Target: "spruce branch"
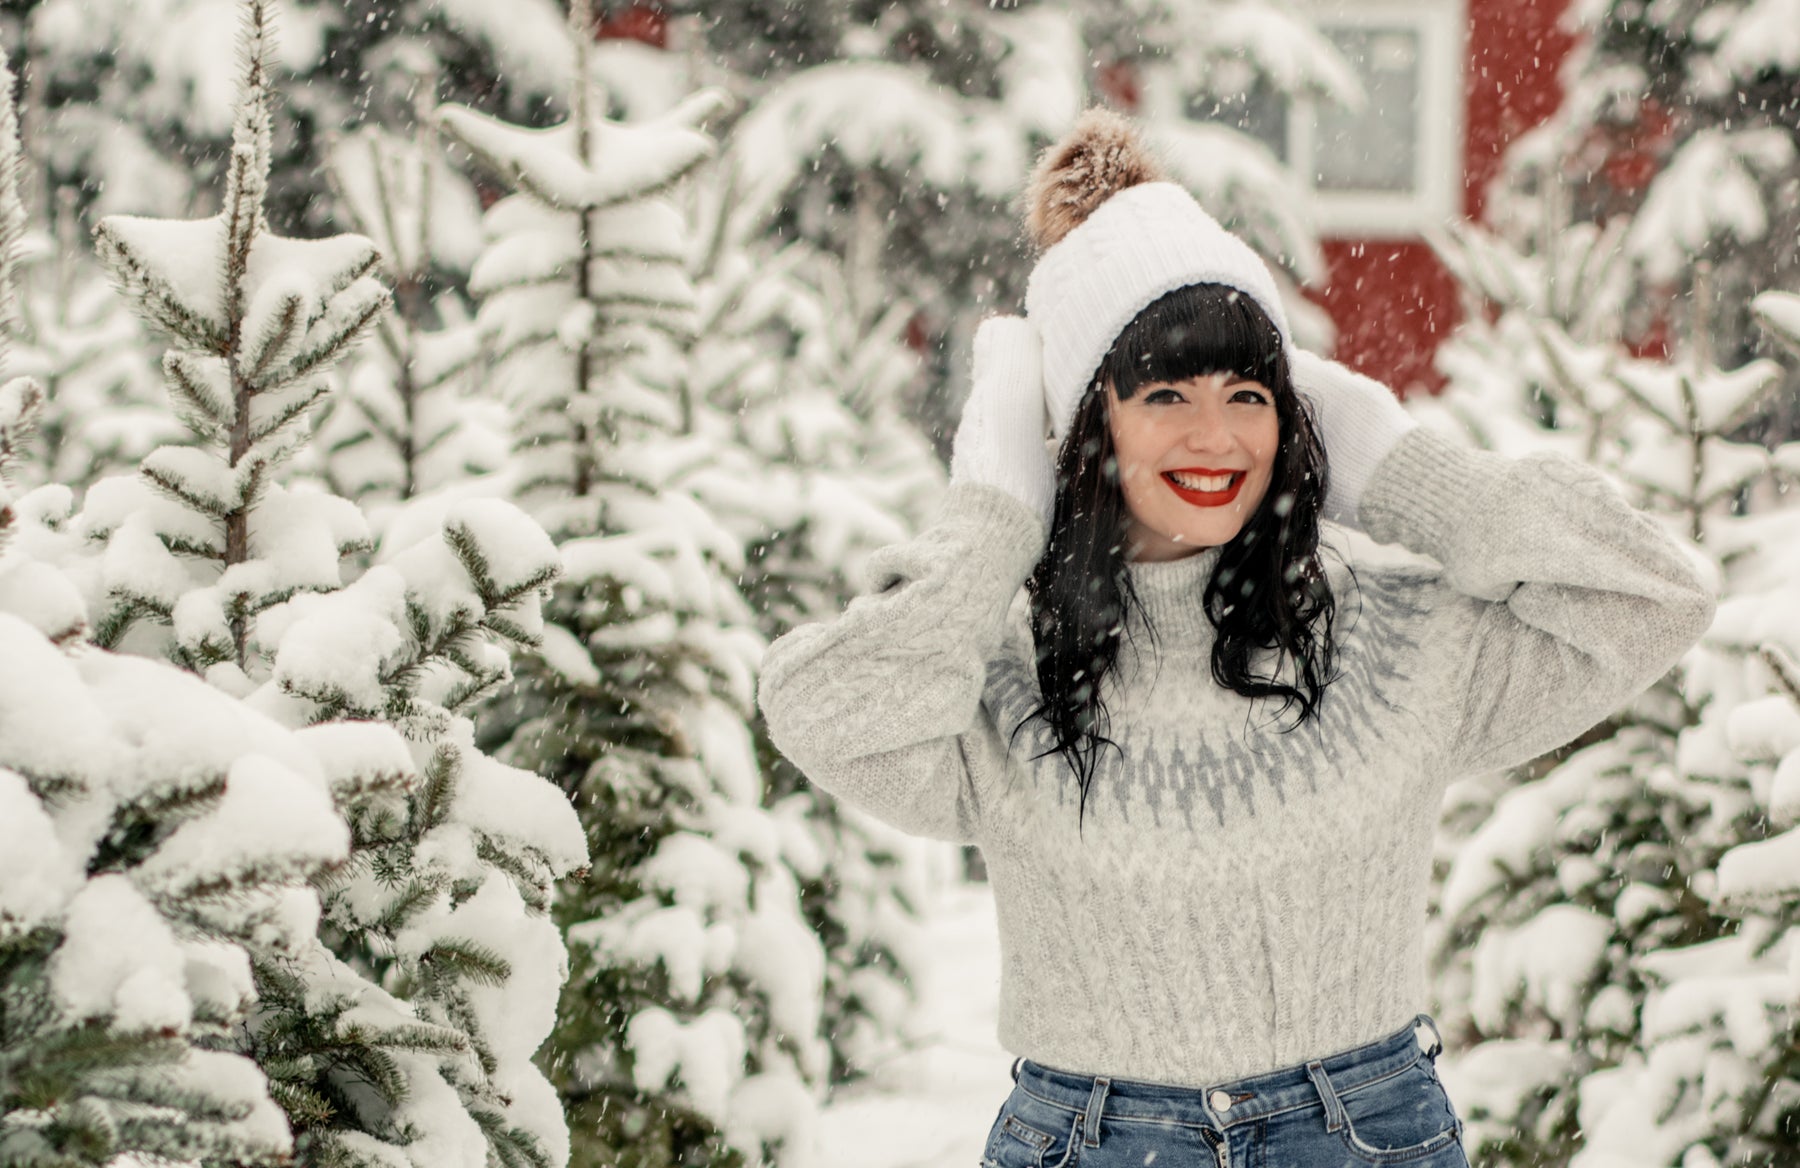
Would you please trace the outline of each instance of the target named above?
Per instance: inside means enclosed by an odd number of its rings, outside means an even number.
[[[452,521],[445,524],[442,536],[476,589],[485,609],[494,607],[494,587],[491,567],[482,549],[478,538],[466,523]]]
[[[354,282],[334,294],[327,313],[331,327],[310,329],[298,352],[286,362],[256,382],[259,388],[267,388],[295,381],[320,371],[334,362],[356,343],[389,305],[389,291],[376,279],[360,277],[374,266],[379,256],[371,249]],[[317,330],[322,334],[315,338],[310,334]]]
[[[16,81],[4,53],[0,51],[0,367],[4,366],[10,341],[20,324],[16,274],[19,245],[23,239],[27,218],[20,191],[22,153],[15,95]]]
[[[244,0],[239,40],[240,85],[234,116],[232,143],[223,203],[226,231],[226,304],[230,327],[229,347],[234,354],[242,349],[241,327],[246,308],[245,284],[251,250],[257,237],[266,227],[264,208],[271,160],[271,95],[267,70],[273,47],[273,0]]]
[[[222,546],[218,543],[204,542],[185,533],[162,533],[160,538],[170,552],[177,555],[183,555],[205,560],[222,561],[224,555]]]
[[[209,363],[218,361],[187,350],[172,349],[163,358],[165,381],[173,401],[181,412],[185,423],[204,440],[221,444],[227,436],[233,417],[233,403],[228,394],[221,396],[219,381],[206,375]]]
[[[419,1053],[459,1056],[468,1053],[467,1037],[451,1028],[418,1022],[382,1029],[379,1034],[382,1045]]]
[[[104,649],[114,648],[135,623],[143,616],[167,616],[141,602],[115,592],[110,597],[114,602],[94,626],[93,636],[95,644]]]
[[[302,420],[326,399],[330,391],[329,386],[321,380],[310,388],[296,400],[288,403],[260,425],[251,429],[248,436],[251,450],[273,444],[274,439],[282,436],[297,423]],[[271,451],[267,461],[273,462],[277,460]]]
[[[96,257],[107,269],[123,294],[151,324],[170,334],[179,341],[201,351],[221,355],[230,352],[232,339],[229,326],[193,309],[181,297],[177,289],[142,257],[125,237],[119,218],[110,216],[96,224],[93,234]]]
[[[483,621],[483,627],[496,636],[513,645],[529,649],[538,647],[542,641],[541,635],[533,632],[514,620],[509,615],[499,612],[493,612]]]
[[[290,290],[282,295],[279,308],[272,320],[258,335],[249,338],[238,356],[238,365],[248,364],[249,368],[245,376],[251,383],[262,384],[270,363],[292,343],[303,327],[302,317],[305,309],[305,297],[296,290]]]
[[[170,912],[183,911],[182,906],[239,900],[250,889],[305,883],[320,867],[317,863],[279,855],[242,858],[202,874],[182,873],[171,875],[147,889],[149,895],[168,906]]]
[[[458,787],[462,764],[461,751],[456,747],[445,742],[437,747],[425,768],[422,783],[413,807],[412,834],[416,839],[446,822]]]
[[[390,1107],[398,1106],[410,1096],[410,1084],[404,1071],[386,1047],[402,1045],[393,1031],[371,1033],[370,1028],[352,1027],[341,1032],[334,1062],[362,1080]]]
[[[434,903],[445,890],[445,882],[440,878],[423,878],[415,877],[407,882],[376,918],[369,922],[369,927],[380,935],[392,937],[408,926],[419,914]]]
[[[550,892],[555,878],[554,867],[541,850],[527,846],[504,847],[499,838],[490,833],[477,831],[475,835],[477,856],[484,862],[507,874],[513,881],[523,900],[532,911],[540,913],[547,912],[550,905]]]
[[[480,1018],[473,1008],[465,982],[478,979],[459,972],[455,980],[444,980],[432,1000],[445,1019],[468,1036],[472,1053],[484,1079],[490,1081],[499,1069],[499,1063],[492,1046],[483,1032]],[[483,1097],[492,1098],[496,1095],[490,1084],[478,1083],[459,1084],[466,1099],[472,1102]]]
[[[34,381],[20,377],[0,386],[0,552],[10,542],[18,517],[12,505],[11,472],[25,443],[29,441],[45,401],[44,390]]]
[[[491,677],[501,680],[505,675],[505,670],[486,666],[472,655],[474,648],[482,643],[476,626],[470,626],[468,635],[444,647],[441,658],[469,677],[477,680]]]
[[[372,791],[367,798],[362,791],[353,798],[348,796],[339,802],[340,809],[350,823],[352,834],[353,856],[360,854],[363,850],[392,843],[404,837],[407,826],[407,818],[400,807],[391,806],[387,798],[377,799]],[[346,864],[346,875],[358,866]]]
[[[1800,663],[1796,663],[1783,647],[1769,641],[1758,648],[1757,655],[1769,668],[1778,686],[1796,706],[1800,709]]]
[[[346,690],[336,685],[307,686],[288,677],[281,677],[277,684],[282,693],[308,701],[314,707],[307,716],[308,726],[347,721],[359,721],[378,720],[382,711],[369,709],[353,701]]]
[[[14,1070],[9,1087],[22,1099],[43,1099],[47,1106],[53,1094],[67,1098],[67,1089],[55,1090],[54,1085],[69,1085],[89,1079],[94,1073],[121,1068],[164,1066],[180,1061],[187,1045],[177,1036],[160,1029],[116,1028],[97,1018],[72,1027],[50,1030],[32,1043],[29,1061]]]
[[[553,1162],[535,1135],[522,1127],[505,1125],[500,1114],[482,1109],[470,1108],[488,1140],[489,1147],[497,1152],[507,1168],[553,1168]]]
[[[263,1065],[268,1075],[270,1097],[287,1115],[291,1125],[298,1131],[325,1126],[336,1116],[336,1109],[324,1095],[311,1087],[309,1081],[314,1074],[311,1060],[294,1060],[286,1064],[292,1069],[286,1074],[278,1074],[270,1062],[265,1061]]]
[[[541,593],[555,584],[564,574],[560,564],[550,563],[542,566],[537,571],[506,588],[495,588],[492,593],[492,599],[488,601],[490,608],[502,612],[513,608],[528,597]]]
[[[450,980],[461,980],[489,986],[503,986],[512,974],[511,964],[495,951],[469,939],[443,938],[431,945],[418,959],[422,968],[429,971],[429,979],[448,984]]]
[[[14,466],[21,456],[24,447],[34,433],[46,400],[45,392],[39,383],[29,378],[15,378],[0,386],[0,485],[9,481]]]
[[[139,468],[141,475],[149,483],[163,493],[202,514],[221,521],[242,505],[241,500],[226,501],[191,489],[183,478],[160,466],[147,464]]]
[[[453,686],[442,700],[443,707],[453,713],[461,713],[498,691],[509,678],[506,673],[496,673],[484,676],[470,676]]]
[[[150,857],[166,838],[184,822],[205,814],[218,806],[226,791],[226,775],[212,772],[184,779],[162,789],[145,792],[132,799],[120,802],[114,809],[110,822],[88,863],[89,873],[121,871],[134,867]]]
[[[434,452],[456,434],[452,425],[446,425],[420,439],[414,434],[408,434],[405,453],[415,462]],[[428,385],[412,385],[413,392],[420,393],[440,387],[444,383],[441,379]]]
[[[79,774],[48,772],[36,767],[25,767],[15,760],[8,764],[10,769],[24,779],[27,786],[36,797],[52,807],[56,807],[71,803],[87,796],[92,788]]]

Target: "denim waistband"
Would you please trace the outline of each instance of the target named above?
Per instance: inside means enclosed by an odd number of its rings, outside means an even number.
[[[1090,1076],[1049,1068],[1023,1057],[1015,1062],[1013,1076],[1020,1088],[1044,1101],[1098,1119],[1101,1113],[1117,1117],[1198,1123],[1220,1129],[1302,1108],[1325,1106],[1321,1078],[1328,1079],[1330,1090],[1340,1097],[1401,1072],[1425,1056],[1434,1058],[1443,1048],[1434,1020],[1422,1013],[1402,1029],[1364,1045],[1300,1064],[1199,1088],[1103,1076]],[[1429,1028],[1431,1046],[1425,1049],[1422,1028]]]

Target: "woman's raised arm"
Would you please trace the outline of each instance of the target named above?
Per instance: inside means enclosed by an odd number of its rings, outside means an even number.
[[[1446,657],[1453,668],[1436,696],[1444,702],[1445,763],[1456,773],[1516,765],[1564,744],[1641,693],[1671,668],[1712,622],[1714,592],[1681,546],[1623,498],[1604,475],[1571,459],[1547,454],[1517,459],[1462,447],[1417,425],[1383,384],[1303,351],[1294,357],[1294,381],[1313,403],[1324,433],[1334,515],[1358,525],[1375,539],[1430,556],[1443,566],[1443,590],[1426,651]]]
[[[874,552],[869,561],[870,588],[834,620],[798,627],[769,646],[759,685],[759,700],[776,746],[819,787],[909,833],[968,842],[975,838],[981,788],[1005,766],[1005,746],[980,704],[987,666],[1001,646],[1007,610],[1045,545],[1054,481],[1045,439],[1040,337],[1022,317],[996,317],[982,323],[975,340],[973,385],[954,444],[950,486],[940,518],[916,539]]]
[[[1705,577],[1678,542],[1630,504],[1599,471],[1558,454],[1540,454],[1517,459],[1460,446],[1426,429],[1407,434],[1376,470],[1361,501],[1358,520],[1371,537],[1429,555],[1443,565],[1442,583],[1452,591],[1433,623],[1433,641],[1453,656],[1445,717],[1446,762],[1454,774],[1517,765],[1571,740],[1640,694],[1671,668],[1709,627],[1717,600]]]
[[[1000,648],[1008,606],[1043,549],[1043,523],[1022,503],[995,487],[963,483],[951,486],[941,518],[917,538],[873,553],[869,562],[871,587],[834,620],[796,628],[770,646],[764,661],[758,696],[775,744],[816,786],[912,834],[969,842],[975,838],[979,789],[1004,766],[1004,745],[980,705],[987,664]]]

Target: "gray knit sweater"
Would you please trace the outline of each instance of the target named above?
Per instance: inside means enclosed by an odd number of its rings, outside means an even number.
[[[1327,689],[1318,720],[1282,734],[1277,702],[1247,700],[1213,682],[1208,658],[1214,634],[1198,599],[1219,551],[1129,567],[1160,641],[1124,651],[1104,690],[1118,751],[1103,751],[1079,835],[1075,777],[1058,755],[1032,760],[1049,742],[1036,718],[1008,744],[1039,695],[1023,583],[1045,546],[1043,523],[1005,492],[969,483],[950,488],[940,519],[917,538],[871,557],[872,587],[834,620],[795,629],[768,649],[759,694],[775,744],[821,788],[909,832],[980,845],[996,900],[1003,962],[999,1039],[1007,1049],[1055,1069],[1199,1087],[1356,1047],[1401,1027],[1427,1004],[1423,942],[1433,832],[1446,784],[1458,774],[1522,763],[1584,732],[1664,674],[1709,625],[1715,599],[1684,551],[1591,469],[1559,456],[1513,459],[1463,448],[1422,427],[1409,432],[1376,468],[1358,515],[1368,536],[1419,553],[1354,560],[1355,579],[1326,557],[1338,603],[1339,678]]]

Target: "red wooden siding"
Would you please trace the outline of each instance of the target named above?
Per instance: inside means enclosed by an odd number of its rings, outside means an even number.
[[[1328,239],[1323,242],[1328,268],[1327,284],[1312,296],[1331,316],[1340,331],[1335,355],[1345,362],[1402,390],[1422,386],[1436,392],[1444,382],[1432,366],[1436,346],[1462,317],[1455,283],[1426,244],[1416,239]],[[1468,0],[1463,177],[1463,214],[1479,220],[1483,210],[1483,192],[1510,143],[1553,113],[1562,97],[1556,71],[1576,42],[1557,25],[1568,0]]]

